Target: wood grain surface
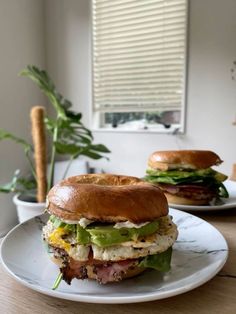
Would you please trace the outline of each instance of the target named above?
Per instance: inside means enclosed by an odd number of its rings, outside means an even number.
[[[43,295],[30,289],[25,287],[14,280],[4,271],[0,264],[0,313],[7,314],[29,314],[55,314],[65,313],[68,314],[73,313],[80,314],[119,314],[117,313],[142,314],[161,313],[165,314],[176,313],[183,314],[187,313],[210,314],[236,314],[236,209],[218,212],[214,212],[202,214],[198,216],[213,224],[225,237],[229,246],[229,257],[223,269],[211,280],[202,286],[191,291],[177,296],[153,302],[130,304],[110,305],[82,303],[58,299]]]

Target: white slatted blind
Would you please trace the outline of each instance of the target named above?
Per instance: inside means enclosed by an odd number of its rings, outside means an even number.
[[[126,112],[172,110],[181,110],[183,98],[185,79],[186,26],[187,12],[187,0],[93,0],[93,83],[94,111],[103,112]]]

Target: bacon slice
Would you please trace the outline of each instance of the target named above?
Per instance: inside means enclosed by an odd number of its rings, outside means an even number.
[[[103,262],[95,260],[90,259],[85,262],[75,261],[74,259],[70,258],[67,264],[60,269],[63,275],[63,279],[69,284],[70,284],[73,278],[81,279],[85,279],[91,277],[91,276],[99,282],[103,284],[110,282],[118,281],[122,279],[122,275],[124,275],[128,270],[134,268],[137,264],[137,259],[118,261],[120,262]],[[88,276],[88,266],[90,274]]]
[[[137,265],[137,261],[131,260],[123,260],[125,261],[116,262],[105,265],[102,265],[95,267],[96,278],[100,283],[105,284],[109,282],[119,281],[121,280],[123,275],[131,268],[133,268]]]

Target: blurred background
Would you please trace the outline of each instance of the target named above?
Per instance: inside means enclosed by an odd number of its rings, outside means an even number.
[[[186,96],[184,105],[181,109],[182,114],[181,129],[173,128],[156,131],[142,125],[137,127],[117,128],[111,115],[107,118],[114,128],[100,128],[94,125],[93,107],[92,62],[92,16],[91,1],[87,0],[0,0],[0,126],[31,141],[29,114],[31,106],[44,105],[50,110],[46,100],[38,88],[28,80],[18,77],[18,73],[29,64],[34,64],[47,70],[60,92],[73,102],[75,111],[83,112],[83,123],[92,130],[96,142],[102,143],[111,149],[110,160],[89,160],[90,167],[101,169],[106,172],[138,176],[144,176],[148,157],[154,150],[195,149],[207,149],[215,151],[225,162],[218,169],[229,176],[236,159],[235,134],[236,130],[233,124],[236,112],[236,85],[233,77],[236,46],[235,36],[236,28],[236,0],[189,0],[186,39],[186,72],[185,90]],[[20,147],[9,142],[2,142],[0,150],[0,183],[8,181],[16,168],[27,169],[27,164]],[[0,195],[1,213],[8,212],[7,228],[15,223],[15,210],[11,200],[12,195]],[[179,121],[174,112],[163,121],[168,125]]]

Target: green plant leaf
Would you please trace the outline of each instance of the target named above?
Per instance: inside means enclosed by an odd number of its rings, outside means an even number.
[[[31,177],[26,177],[20,176],[20,171],[21,170],[17,169],[14,174],[12,180],[8,183],[0,186],[0,192],[7,193],[13,192],[17,192],[27,194],[32,194],[34,190],[34,194],[35,194],[36,186],[36,181]]]
[[[48,180],[48,188],[52,187],[53,181],[54,171],[56,156],[56,154],[69,155],[71,160],[81,155],[84,155],[93,159],[99,159],[105,157],[102,153],[110,153],[109,149],[104,145],[100,144],[92,144],[93,136],[91,131],[85,127],[81,120],[82,118],[82,114],[71,110],[72,104],[69,100],[65,98],[57,91],[54,83],[46,71],[40,69],[32,65],[28,65],[19,75],[30,78],[41,90],[46,95],[56,112],[56,118],[45,117],[45,123],[47,130],[52,137],[53,144],[50,159],[50,168]]]
[[[68,107],[68,101],[63,99],[63,98],[56,90],[55,86],[53,82],[47,73],[47,72],[36,67],[37,66],[28,65],[25,69],[20,72],[20,76],[24,76],[29,78],[36,83],[43,93],[46,95],[56,111],[59,117],[64,118],[65,118],[65,111],[64,106]]]
[[[11,140],[15,142],[24,146],[25,151],[32,151],[33,149],[31,145],[23,139],[16,136],[2,129],[0,129],[0,140]]]
[[[91,145],[90,148],[95,151],[106,153],[110,153],[110,151],[105,145],[101,144],[96,144],[98,145]]]
[[[93,159],[100,159],[104,157],[104,156],[89,150],[84,150],[81,152],[81,156],[82,155],[89,157]],[[107,158],[106,156],[105,158]]]
[[[0,186],[0,192],[8,193],[16,191],[15,190],[15,189],[17,182],[20,171],[21,170],[17,169],[14,174],[12,180],[8,183]]]
[[[52,133],[53,133],[53,131],[56,125],[56,121],[55,120],[48,117],[45,117],[44,120],[45,125],[47,130]]]
[[[54,144],[56,148],[57,153],[61,154],[76,155],[80,152],[81,148],[76,146],[77,145],[71,144],[65,144],[58,142],[54,143]]]
[[[82,117],[82,114],[81,113],[77,113],[73,111],[67,110],[66,111],[66,115],[70,120],[71,118],[71,121],[79,123],[77,122],[81,122],[80,121]]]

